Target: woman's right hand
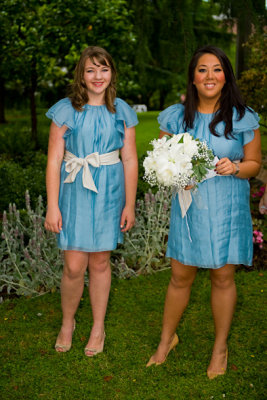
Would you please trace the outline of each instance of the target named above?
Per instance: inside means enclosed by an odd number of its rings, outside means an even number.
[[[262,214],[267,214],[267,185],[266,183],[265,192],[260,201],[259,206],[259,212]]]
[[[52,232],[59,233],[62,229],[62,218],[61,213],[58,206],[53,208],[48,208],[47,211],[44,225],[45,229],[46,229]]]

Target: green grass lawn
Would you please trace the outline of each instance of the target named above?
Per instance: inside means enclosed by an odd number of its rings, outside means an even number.
[[[73,346],[70,352],[63,354],[56,353],[53,348],[61,322],[60,303],[60,295],[56,293],[33,299],[21,298],[4,302],[0,308],[0,338],[1,370],[0,387],[1,399],[14,400],[24,399],[29,400],[43,399],[48,400],[107,400],[111,399],[140,400],[197,400],[222,399],[241,400],[264,399],[264,299],[266,291],[263,273],[238,271],[236,278],[239,296],[235,315],[229,339],[229,367],[226,375],[211,381],[205,376],[213,343],[213,327],[209,302],[210,292],[210,283],[207,271],[200,271],[193,286],[191,300],[182,320],[178,331],[180,342],[176,350],[170,353],[166,363],[158,367],[144,368],[159,341],[164,298],[171,271],[165,271],[148,276],[143,276],[130,280],[113,280],[106,321],[106,339],[104,352],[93,359],[86,358],[82,352],[87,340],[92,319],[87,292],[80,304],[76,317],[77,325],[73,339]]]
[[[152,146],[149,145],[150,141],[159,136],[159,125],[157,121],[157,116],[159,115],[159,111],[150,111],[152,112],[140,113],[138,115],[139,124],[136,127],[136,138],[138,157],[142,156],[146,151],[150,149],[152,150]]]

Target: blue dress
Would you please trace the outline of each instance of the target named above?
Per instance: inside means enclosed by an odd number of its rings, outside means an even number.
[[[64,250],[76,250],[90,252],[110,251],[116,248],[118,243],[123,243],[123,235],[120,229],[120,220],[125,201],[124,172],[122,162],[111,165],[102,165],[98,168],[89,165],[90,170],[98,193],[89,190],[82,185],[82,168],[78,173],[74,182],[70,183],[63,183],[68,174],[65,170],[65,161],[63,161],[61,168],[59,200],[59,206],[62,216],[63,225],[62,230],[58,236],[58,246]],[[135,111],[126,103],[117,97],[115,101],[116,113],[109,112],[105,105],[95,106],[85,105],[82,112],[78,112],[73,108],[69,98],[64,98],[51,107],[46,114],[59,128],[65,124],[68,128],[64,135],[65,143],[65,149],[72,153],[79,158],[83,158],[96,151],[101,155],[122,148],[124,137],[124,122],[128,128],[137,125],[138,121]]]
[[[250,197],[250,187],[247,179],[241,179],[235,176],[216,176],[199,184],[196,194],[192,196],[192,202],[186,216],[182,218],[177,194],[173,197],[172,202],[170,228],[167,251],[166,255],[179,261],[184,264],[205,268],[219,268],[227,264],[237,264],[252,265],[253,248],[252,237],[252,225],[249,201]],[[227,140],[224,135],[224,122],[217,124],[216,131],[221,136],[217,137],[210,133],[209,126],[214,114],[208,114],[196,113],[193,129],[186,129],[192,136],[206,142],[218,158],[228,157],[231,161],[243,159],[243,146],[251,141],[254,137],[254,130],[259,127],[257,113],[246,111],[244,116],[239,122],[237,112],[234,108],[233,117],[233,134],[235,139]],[[160,114],[158,119],[161,130],[173,134],[183,133],[184,105],[176,104],[169,107]]]

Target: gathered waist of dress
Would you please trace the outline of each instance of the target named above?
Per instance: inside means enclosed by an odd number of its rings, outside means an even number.
[[[117,150],[107,153],[101,155],[97,152],[92,153],[83,158],[79,158],[70,152],[66,150],[64,156],[63,160],[66,162],[65,167],[65,171],[69,173],[67,177],[64,181],[64,183],[71,183],[75,181],[77,173],[83,168],[83,174],[82,178],[83,186],[88,189],[98,193],[98,191],[95,185],[89,168],[89,164],[96,168],[100,167],[102,165],[111,165],[116,164],[120,162],[119,154],[119,150]]]

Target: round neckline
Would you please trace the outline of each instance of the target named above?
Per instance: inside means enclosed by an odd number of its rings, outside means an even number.
[[[203,115],[207,115],[208,116],[216,114],[214,112],[212,113],[205,113],[198,111],[197,112],[198,114]]]
[[[82,107],[85,108],[91,108],[92,107],[93,108],[106,107],[106,104],[96,105],[86,104]]]

